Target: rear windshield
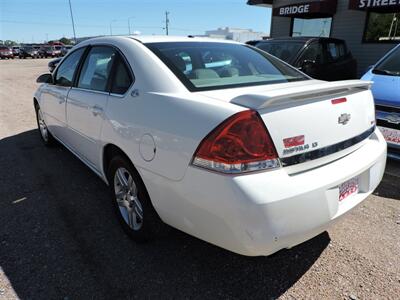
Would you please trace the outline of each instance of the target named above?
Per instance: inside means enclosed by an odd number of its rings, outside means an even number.
[[[296,70],[280,62],[280,61],[264,52],[248,46],[240,44],[236,44],[211,42],[165,42],[163,43],[149,43],[145,45],[154,52],[175,74],[189,90],[194,91],[209,90],[268,84],[306,80],[309,79]]]
[[[278,43],[274,42],[263,42],[258,44],[255,46],[275,56],[284,61],[288,62],[294,59],[297,55],[304,45],[304,43],[296,42],[282,42]]]
[[[395,50],[385,59],[374,68],[373,72],[379,74],[395,76],[400,76],[400,46]]]

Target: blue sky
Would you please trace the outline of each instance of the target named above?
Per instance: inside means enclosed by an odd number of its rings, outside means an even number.
[[[163,29],[166,10],[170,12],[170,35],[204,34],[206,30],[227,26],[231,27],[246,28],[269,33],[270,27],[270,9],[259,7],[248,6],[245,0],[100,0],[71,0],[75,21],[77,37],[110,34],[110,21],[111,23],[113,34],[128,34],[128,18],[134,17],[130,19],[131,25],[131,31],[139,31],[143,34],[165,34]],[[0,40],[12,39],[21,42],[42,42],[48,38],[50,40],[59,38],[63,36],[73,37],[68,0],[0,0]]]

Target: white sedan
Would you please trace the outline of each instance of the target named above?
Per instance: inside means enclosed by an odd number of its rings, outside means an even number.
[[[234,252],[250,256],[269,255],[283,248],[290,248],[323,232],[340,217],[360,203],[377,187],[383,176],[386,160],[386,143],[375,123],[374,105],[369,82],[358,81],[326,82],[314,80],[265,52],[240,43],[188,37],[105,37],[88,40],[75,46],[59,64],[53,73],[40,76],[38,82],[43,83],[35,93],[34,102],[40,134],[45,144],[50,145],[56,140],[71,151],[110,186],[117,215],[125,231],[136,241],[149,240],[155,236],[163,222],[199,238]]]

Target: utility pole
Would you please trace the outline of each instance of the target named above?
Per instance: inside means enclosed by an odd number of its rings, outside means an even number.
[[[169,35],[169,16],[170,12],[166,11],[165,14],[165,25],[166,35]]]
[[[131,27],[130,20],[136,18],[134,17],[129,17],[128,20],[128,30],[130,36],[131,34]]]
[[[71,0],[67,0],[69,1],[70,14],[71,16],[73,31],[74,39],[75,45],[77,41],[76,40],[75,26],[74,21],[72,9],[71,2]]]
[[[115,20],[111,20],[110,23],[110,35],[112,36],[113,35],[112,28],[112,23],[118,21],[114,19]]]

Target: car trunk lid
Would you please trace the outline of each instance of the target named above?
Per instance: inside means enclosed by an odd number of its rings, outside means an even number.
[[[217,98],[251,109],[257,110],[261,116],[273,140],[283,166],[289,166],[301,164],[313,160],[318,160],[319,164],[326,163],[329,158],[336,159],[338,151],[347,154],[344,150],[365,140],[372,132],[375,122],[375,116],[373,99],[370,89],[371,82],[357,80],[333,82],[326,82],[311,80],[310,81],[276,85],[270,88],[264,86],[264,91],[260,86],[253,90],[246,88],[224,93],[220,91],[206,92],[208,97]],[[305,168],[296,167],[296,171],[300,171]],[[315,168],[315,163],[307,165]]]

